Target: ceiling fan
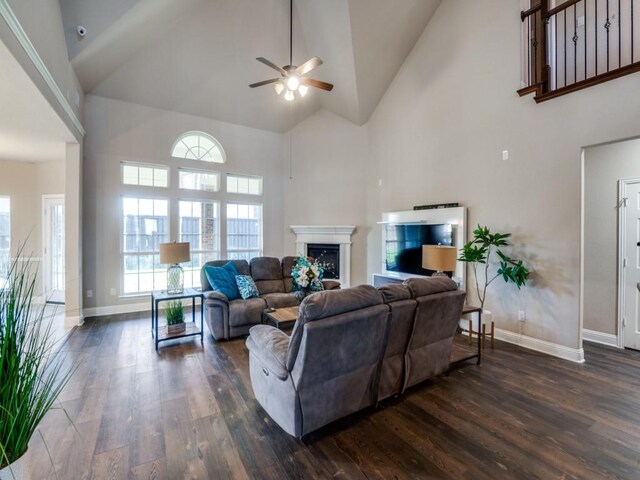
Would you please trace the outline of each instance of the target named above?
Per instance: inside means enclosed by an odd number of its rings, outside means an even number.
[[[255,58],[260,62],[279,72],[281,76],[279,77],[251,84],[249,87],[254,88],[269,84],[273,84],[277,94],[280,95],[284,92],[284,98],[288,101],[293,101],[297,96],[304,97],[308,92],[308,88],[313,87],[330,92],[333,88],[333,84],[305,77],[305,75],[322,64],[322,60],[318,57],[314,57],[302,64],[298,66],[293,65],[292,58],[293,30],[293,0],[290,0],[290,60],[288,65],[280,67],[263,57]]]

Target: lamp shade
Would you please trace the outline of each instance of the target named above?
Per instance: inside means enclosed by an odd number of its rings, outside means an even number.
[[[176,242],[172,243],[160,243],[160,263],[165,264],[176,264],[190,261],[190,244],[187,242],[183,242],[179,243]]]
[[[457,253],[457,247],[429,245],[422,245],[422,267],[425,269],[446,272],[456,271]]]

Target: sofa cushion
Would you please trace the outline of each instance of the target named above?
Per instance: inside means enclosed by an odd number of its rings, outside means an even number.
[[[251,259],[250,263],[251,275],[255,281],[270,280],[282,280],[283,278],[281,263],[277,258],[267,257],[258,257]]]
[[[256,283],[258,290],[261,295],[273,293],[284,293],[285,289],[283,280],[281,263],[277,258],[267,257],[257,257],[252,259],[250,264],[251,270],[251,275]]]
[[[377,288],[381,294],[385,303],[389,303],[404,300],[411,299],[411,291],[407,285],[399,284],[387,284]]]
[[[233,263],[229,262],[221,267],[205,266],[204,270],[208,281],[213,290],[224,294],[230,300],[234,300],[240,298],[240,294],[236,282],[236,277],[238,273],[237,269]]]
[[[262,319],[262,313],[266,306],[266,301],[261,298],[251,298],[244,300],[240,299],[231,301],[229,303],[229,325],[233,327],[255,324],[260,324]]]
[[[201,281],[202,291],[209,291],[213,290],[207,278],[204,267],[210,266],[217,267],[221,267],[230,262],[235,266],[237,270],[237,274],[244,275],[250,275],[250,270],[248,262],[243,259],[241,260],[215,260],[206,262],[201,270]]]
[[[333,290],[318,292],[308,296],[301,303],[299,315],[292,332],[289,352],[287,358],[287,366],[290,370],[295,363],[302,338],[305,323],[325,318],[347,313],[383,303],[381,294],[374,287],[367,285],[362,285],[343,290]]]
[[[412,278],[408,279],[403,282],[410,290],[413,298],[415,298],[444,292],[457,290],[457,286],[455,282],[448,277],[438,276],[439,277],[419,278]]]
[[[267,302],[267,307],[272,308],[282,308],[296,306],[300,303],[297,297],[292,293],[272,293],[261,296]]]
[[[284,283],[284,289],[285,293],[289,293],[293,291],[292,270],[296,263],[298,258],[297,256],[286,256],[281,260],[282,271]]]
[[[240,293],[241,298],[244,299],[255,298],[259,297],[259,293],[255,283],[251,276],[245,275],[237,275],[235,278],[238,289]]]

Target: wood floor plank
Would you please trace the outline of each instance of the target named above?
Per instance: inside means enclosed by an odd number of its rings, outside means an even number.
[[[30,444],[32,478],[74,480],[94,478],[147,480],[174,479],[396,479],[478,480],[519,479],[612,479],[637,480],[640,476],[640,375],[640,353],[585,344],[586,364],[576,364],[500,342],[484,353],[482,366],[470,363],[439,378],[411,389],[400,398],[385,400],[381,405],[334,422],[300,441],[283,432],[258,404],[252,391],[245,338],[216,343],[208,334],[202,346],[197,338],[164,343],[157,353],[150,335],[149,314],[129,314],[91,319],[76,329],[63,347],[70,361],[80,365],[60,400],[75,425],[71,425],[62,411],[53,409],[38,426],[44,441],[36,434]],[[45,444],[50,450],[53,462],[48,459]]]

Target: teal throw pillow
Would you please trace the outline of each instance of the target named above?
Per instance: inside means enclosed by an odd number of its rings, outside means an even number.
[[[242,298],[242,299],[257,298],[259,297],[259,292],[255,283],[252,277],[247,275],[237,275],[235,278],[238,289]]]
[[[225,295],[230,300],[235,300],[241,298],[236,282],[235,278],[238,274],[237,269],[233,263],[229,262],[221,267],[206,266],[204,267],[207,278],[213,290],[217,291]]]

